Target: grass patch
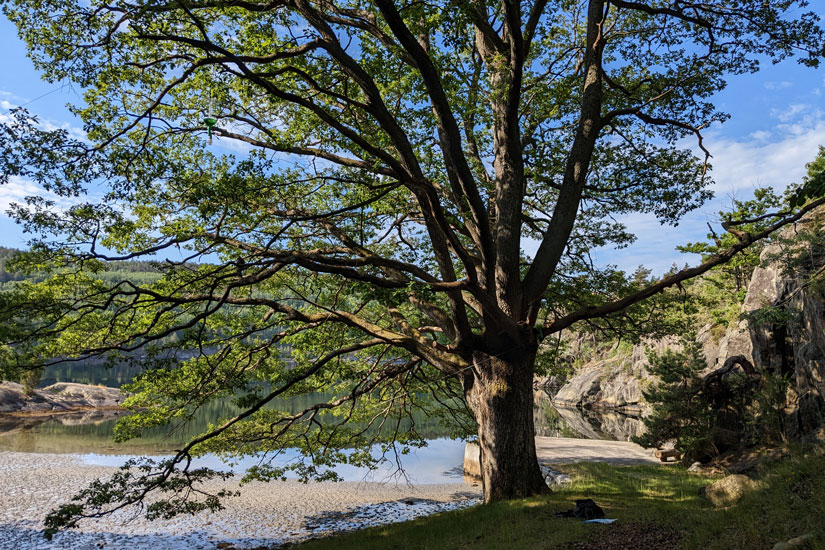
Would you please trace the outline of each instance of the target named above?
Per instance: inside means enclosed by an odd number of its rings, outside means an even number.
[[[672,549],[772,549],[775,543],[808,533],[815,535],[808,548],[825,548],[825,458],[819,454],[792,457],[763,470],[761,488],[728,509],[716,509],[698,496],[699,488],[712,482],[715,478],[691,473],[678,466],[615,467],[602,464],[567,465],[562,468],[573,476],[574,482],[548,496],[492,504],[354,532],[298,545],[299,550],[432,549],[501,549],[598,548],[667,550]],[[572,508],[572,501],[578,498],[593,498],[618,523],[608,526],[583,524],[574,519],[554,517],[556,513]]]

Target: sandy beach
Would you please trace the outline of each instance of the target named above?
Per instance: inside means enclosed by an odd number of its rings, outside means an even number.
[[[403,482],[332,482],[304,484],[294,481],[249,484],[243,487],[240,496],[227,499],[224,510],[215,513],[203,512],[195,516],[182,516],[166,521],[149,522],[138,515],[122,513],[102,520],[86,521],[77,529],[57,534],[50,543],[42,537],[42,522],[47,512],[95,479],[111,475],[117,468],[87,465],[76,455],[65,455],[0,452],[0,548],[23,550],[44,549],[79,550],[104,548],[117,549],[215,549],[220,542],[232,543],[238,548],[252,548],[302,540],[327,533],[392,522],[476,504],[480,495],[479,487],[461,483],[408,485]],[[229,487],[236,487],[238,483],[226,482]]]

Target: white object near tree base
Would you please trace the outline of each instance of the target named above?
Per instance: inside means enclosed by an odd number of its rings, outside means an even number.
[[[474,441],[468,441],[465,445],[464,463],[463,466],[464,475],[480,479],[482,477],[481,468],[481,464],[480,447],[478,443]]]
[[[615,518],[611,519],[605,518],[600,518],[598,519],[594,519],[583,521],[583,523],[591,523],[606,524],[610,524],[618,520]]]

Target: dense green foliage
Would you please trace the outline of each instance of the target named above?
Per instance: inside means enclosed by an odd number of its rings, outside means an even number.
[[[103,270],[94,272],[97,279],[109,285],[114,285],[125,280],[137,285],[153,283],[161,277],[161,271],[156,262],[148,261],[117,261],[115,262],[106,262]],[[38,271],[16,269],[14,257],[23,253],[23,251],[15,249],[0,247],[0,291],[8,284],[10,289],[16,281],[26,281],[30,283],[39,283],[48,278],[51,268]]]
[[[691,463],[700,458],[707,458],[712,452],[712,430],[714,426],[714,413],[707,398],[702,392],[702,380],[700,373],[707,367],[700,344],[689,340],[683,341],[684,351],[678,352],[667,350],[660,355],[650,354],[650,373],[660,378],[660,383],[647,391],[644,396],[653,408],[652,414],[643,420],[647,429],[643,435],[634,440],[647,448],[659,448],[672,441],[675,448],[684,454],[687,462]]]
[[[178,466],[200,451],[262,453],[295,446],[314,460],[293,465],[304,478],[330,478],[335,461],[370,465],[372,443],[393,454],[424,439],[410,419],[413,410],[444,420],[458,436],[477,431],[482,448],[487,501],[546,491],[534,454],[531,391],[539,343],[580,321],[607,332],[639,331],[642,321],[658,318],[644,300],[729,260],[753,242],[800,217],[813,203],[775,219],[773,225],[746,235],[696,268],[680,270],[660,280],[628,279],[614,267],[594,265],[589,251],[598,246],[629,246],[635,238],[616,217],[647,212],[672,225],[710,197],[708,166],[682,143],[728,117],[709,101],[728,76],[757,71],[760,60],[796,57],[806,66],[819,65],[825,34],[804,0],[723,0],[655,5],[615,0],[396,3],[390,0],[197,1],[0,0],[46,79],[71,81],[83,91],[83,103],[72,108],[83,122],[87,140],[74,140],[66,131],[47,131],[22,109],[0,128],[0,184],[12,177],[28,178],[71,203],[67,206],[35,196],[13,210],[17,220],[36,238],[15,266],[28,274],[47,273],[41,282],[20,281],[0,294],[1,367],[18,372],[64,358],[139,357],[144,370],[132,384],[128,405],[138,411],[119,426],[119,437],[132,437],[169,422],[186,420],[211,401],[230,399],[243,411],[191,441],[153,476],[120,477],[83,495],[90,508],[74,505],[53,516],[51,526],[105,513],[121,499],[139,500],[147,490],[181,487]],[[109,262],[164,257],[156,280],[113,280],[101,276]],[[276,398],[320,391],[333,397],[292,414],[265,407]],[[275,479],[284,473],[263,463],[254,476]],[[519,248],[526,237],[540,242],[530,257]],[[193,510],[177,501],[162,513]],[[86,190],[99,191],[100,200],[83,200]]]
[[[648,448],[660,448],[672,445],[683,454],[683,463],[690,464],[696,461],[707,462],[725,452],[736,451],[740,452],[752,447],[781,444],[785,439],[782,421],[782,409],[789,381],[780,374],[765,372],[752,375],[740,366],[712,380],[706,376],[707,364],[700,344],[690,339],[684,339],[681,351],[667,350],[661,354],[650,354],[650,373],[658,377],[660,382],[643,393],[652,408],[651,415],[642,418],[647,431],[633,440]]]
[[[816,159],[807,165],[808,173],[800,186],[795,190],[790,200],[790,206],[795,207],[804,204],[808,201],[825,195],[825,146],[820,146],[819,153]]]

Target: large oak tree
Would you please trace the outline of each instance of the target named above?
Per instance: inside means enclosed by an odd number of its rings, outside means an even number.
[[[313,461],[295,466],[306,477],[324,477],[333,462],[370,463],[370,453],[340,451],[374,440],[414,445],[424,437],[408,417],[415,410],[447,415],[479,436],[485,501],[530,495],[547,490],[535,458],[531,388],[540,341],[580,321],[610,327],[648,297],[717,265],[803,212],[787,212],[758,235],[734,229],[735,243],[702,263],[644,287],[627,283],[614,269],[595,266],[589,253],[595,246],[631,244],[633,237],[615,217],[641,211],[672,225],[711,196],[702,130],[727,118],[709,102],[730,75],[756,71],[760,63],[796,55],[803,64],[816,65],[822,53],[822,31],[801,0],[529,0],[421,2],[402,0],[6,0],[0,3],[19,29],[39,70],[51,81],[72,81],[85,96],[75,111],[84,120],[86,140],[43,130],[21,110],[1,134],[4,176],[28,177],[61,196],[81,196],[88,189],[97,200],[74,199],[69,208],[35,197],[15,214],[38,238],[19,268],[59,267],[48,281],[3,294],[7,369],[37,366],[37,357],[84,358],[122,353],[145,364],[145,372],[132,387],[131,405],[140,411],[119,428],[123,437],[172,420],[184,420],[207,401],[233,395],[242,412],[190,443],[157,471],[120,479],[52,519],[66,524],[142,498],[151,488],[182,488],[197,479],[187,462],[195,452],[256,452],[299,446]],[[162,257],[156,284],[104,284],[93,275],[110,261]],[[294,413],[266,406],[280,396],[317,391],[334,396]],[[215,504],[210,495],[198,504],[174,499],[153,509],[156,515]],[[263,478],[283,475],[283,470],[263,465],[249,474]]]

